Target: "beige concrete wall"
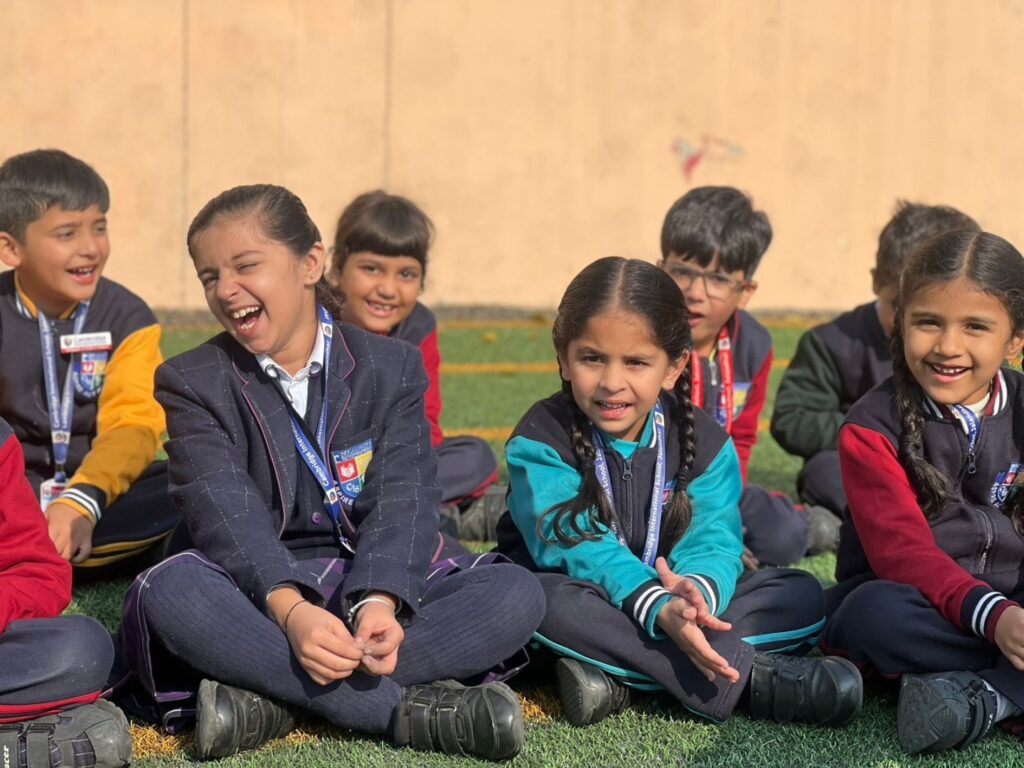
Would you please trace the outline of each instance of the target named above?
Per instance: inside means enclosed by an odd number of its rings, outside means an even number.
[[[39,146],[60,146],[90,161],[105,175],[113,192],[111,274],[158,307],[199,307],[203,301],[182,244],[188,221],[207,199],[230,185],[269,180],[289,186],[305,200],[328,240],[343,203],[359,192],[380,186],[414,197],[434,219],[439,232],[425,298],[431,303],[554,306],[569,278],[589,260],[612,253],[655,260],[661,217],[674,199],[696,184],[732,184],[749,191],[771,217],[777,236],[760,273],[754,308],[837,309],[865,299],[875,239],[897,196],[956,205],[1021,246],[1024,240],[1019,180],[1024,176],[1024,150],[1017,136],[1024,113],[1024,4],[1019,0],[762,0],[521,0],[517,3],[459,0],[0,0],[3,22],[0,157]],[[681,168],[686,148],[705,151],[688,177]]]

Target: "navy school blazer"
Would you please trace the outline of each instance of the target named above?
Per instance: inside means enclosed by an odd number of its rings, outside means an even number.
[[[321,606],[325,600],[317,584],[280,539],[296,498],[297,471],[309,471],[297,458],[288,409],[276,383],[263,372],[256,359],[226,332],[160,366],[156,375],[156,397],[167,413],[170,492],[199,550],[227,571],[254,605],[265,611],[268,592],[275,586],[289,581]],[[329,365],[323,375],[329,376],[327,436],[331,450],[344,450],[372,441],[372,453],[361,488],[348,513],[355,528],[355,552],[342,599],[349,604],[368,590],[383,591],[400,598],[409,611],[417,611],[423,582],[438,543],[437,523],[440,497],[429,423],[425,418],[423,398],[427,383],[419,351],[410,345],[335,322]]]

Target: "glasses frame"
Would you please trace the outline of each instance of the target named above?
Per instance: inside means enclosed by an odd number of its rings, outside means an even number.
[[[738,280],[728,277],[723,273],[717,271],[696,269],[685,265],[676,263],[664,267],[665,271],[679,284],[682,290],[686,290],[692,287],[695,281],[699,279],[703,280],[705,293],[710,299],[724,300],[735,294],[741,293],[745,289],[752,285],[752,281],[746,278]],[[728,280],[728,286],[724,294],[718,295],[710,289],[712,284],[709,280],[709,275],[720,275],[724,280],[717,285],[723,285]]]

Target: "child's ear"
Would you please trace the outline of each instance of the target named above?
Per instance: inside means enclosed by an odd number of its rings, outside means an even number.
[[[568,367],[567,363],[561,354],[558,354],[557,357],[560,378],[565,381],[569,381],[570,379],[568,372]]]
[[[685,370],[691,358],[691,352],[687,350],[676,360],[671,362],[667,373],[663,383],[663,389],[669,391],[673,390],[679,377]]]
[[[321,278],[324,274],[326,263],[326,252],[322,243],[317,242],[311,249],[303,259],[303,274],[304,282],[308,285],[315,285]]]
[[[7,232],[0,232],[0,260],[9,267],[16,268],[21,265],[22,259],[21,245],[17,239]]]
[[[1007,351],[1006,359],[1012,362],[1015,362],[1024,348],[1024,331],[1013,335],[1008,346]]]
[[[740,292],[737,304],[737,309],[744,309],[759,285],[753,280],[746,280]]]

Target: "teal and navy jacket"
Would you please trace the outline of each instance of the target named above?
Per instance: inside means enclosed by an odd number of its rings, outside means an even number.
[[[506,446],[509,477],[508,511],[498,527],[498,550],[533,571],[561,572],[572,578],[593,582],[605,590],[611,603],[630,614],[652,638],[662,636],[654,622],[661,607],[672,595],[663,588],[653,568],[642,561],[652,491],[662,493],[667,502],[671,496],[680,459],[675,399],[665,393],[661,396],[666,415],[666,460],[664,488],[652,489],[657,453],[653,419],[649,417],[637,443],[627,443],[602,434],[616,508],[617,525],[627,544],[623,546],[612,531],[580,519],[580,528],[601,533],[599,538],[567,546],[553,537],[552,516],[543,513],[577,496],[583,481],[570,444],[571,414],[566,394],[559,393],[535,404],[519,422]],[[672,571],[692,579],[702,591],[713,614],[720,615],[728,605],[741,571],[742,536],[738,504],[742,489],[738,457],[732,441],[710,415],[694,409],[696,455],[687,492],[692,501],[692,522],[666,558]],[[537,522],[543,518],[539,536]]]

